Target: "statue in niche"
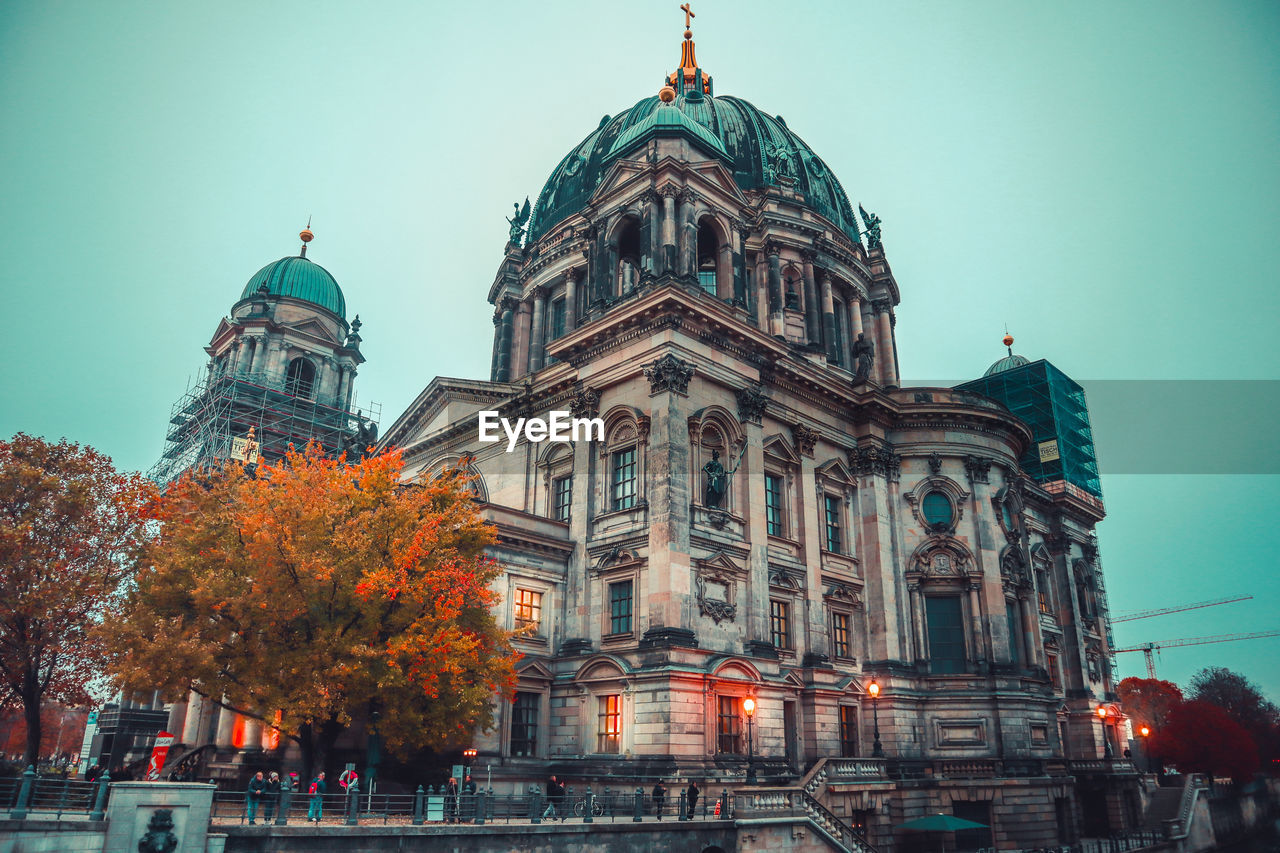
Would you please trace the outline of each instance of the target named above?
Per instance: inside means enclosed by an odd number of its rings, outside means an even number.
[[[720,508],[723,501],[733,474],[735,473],[741,462],[741,454],[733,468],[727,470],[720,461],[720,454],[718,450],[713,450],[712,459],[705,464],[702,470],[706,475],[706,483],[704,493],[704,505],[711,508]]]
[[[857,340],[853,343],[853,356],[856,362],[855,375],[856,379],[864,381],[869,378],[874,361],[874,344],[870,341],[865,339],[864,333],[859,333]]]

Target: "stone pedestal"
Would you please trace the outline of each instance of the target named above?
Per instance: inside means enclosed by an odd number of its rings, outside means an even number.
[[[178,841],[177,851],[205,852],[215,786],[195,783],[127,782],[111,784],[107,818],[107,833],[102,853],[137,853],[139,840],[148,832],[148,825],[159,810],[169,810],[172,817],[172,832]]]

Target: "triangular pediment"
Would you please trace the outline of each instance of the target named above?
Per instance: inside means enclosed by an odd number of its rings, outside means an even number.
[[[230,332],[237,328],[224,316],[220,321],[211,339],[210,344],[211,347],[216,346],[219,341]]]
[[[776,434],[765,439],[763,448],[766,455],[771,456],[790,463],[799,463],[800,457],[787,439],[782,434]]]
[[[695,561],[698,568],[707,573],[723,572],[732,575],[746,575],[746,569],[744,565],[723,550],[718,550],[707,557]]]
[[[525,657],[517,666],[517,675],[522,678],[531,679],[538,679],[553,680],[555,675],[545,663],[537,658]]]
[[[302,322],[288,327],[293,331],[331,342],[336,342],[335,338],[325,326],[318,321],[314,320],[306,320]]]
[[[708,160],[692,165],[692,170],[700,182],[707,184],[720,191],[728,194],[738,201],[745,204],[746,199],[730,173],[720,161]]]
[[[853,484],[855,481],[852,474],[844,463],[838,459],[833,459],[817,468],[815,472],[818,477],[842,483]]]
[[[618,160],[608,169],[590,199],[590,203],[595,205],[644,175],[647,170],[645,164],[627,160]]]

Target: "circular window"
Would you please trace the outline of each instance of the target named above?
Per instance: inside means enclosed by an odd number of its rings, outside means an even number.
[[[934,491],[925,495],[921,503],[922,514],[927,524],[931,527],[950,527],[953,521],[954,515],[953,507],[949,498],[941,492]]]

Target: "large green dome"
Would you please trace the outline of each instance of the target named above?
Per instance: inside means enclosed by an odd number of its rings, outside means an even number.
[[[257,293],[264,283],[270,294],[291,297],[313,303],[345,320],[345,299],[335,279],[327,270],[304,257],[298,256],[288,256],[265,266],[250,278],[243,291],[241,299],[246,299]]]
[[[598,128],[566,155],[550,176],[539,196],[528,227],[528,242],[536,241],[562,220],[585,207],[611,162],[655,135],[683,135],[709,155],[723,161],[739,187],[745,190],[789,181],[812,208],[838,226],[851,240],[858,241],[859,230],[851,205],[837,178],[808,145],[788,128],[782,118],[768,116],[747,101],[734,97],[715,97],[694,91],[677,95],[669,106],[655,96],[646,98],[616,116],[603,118]]]

